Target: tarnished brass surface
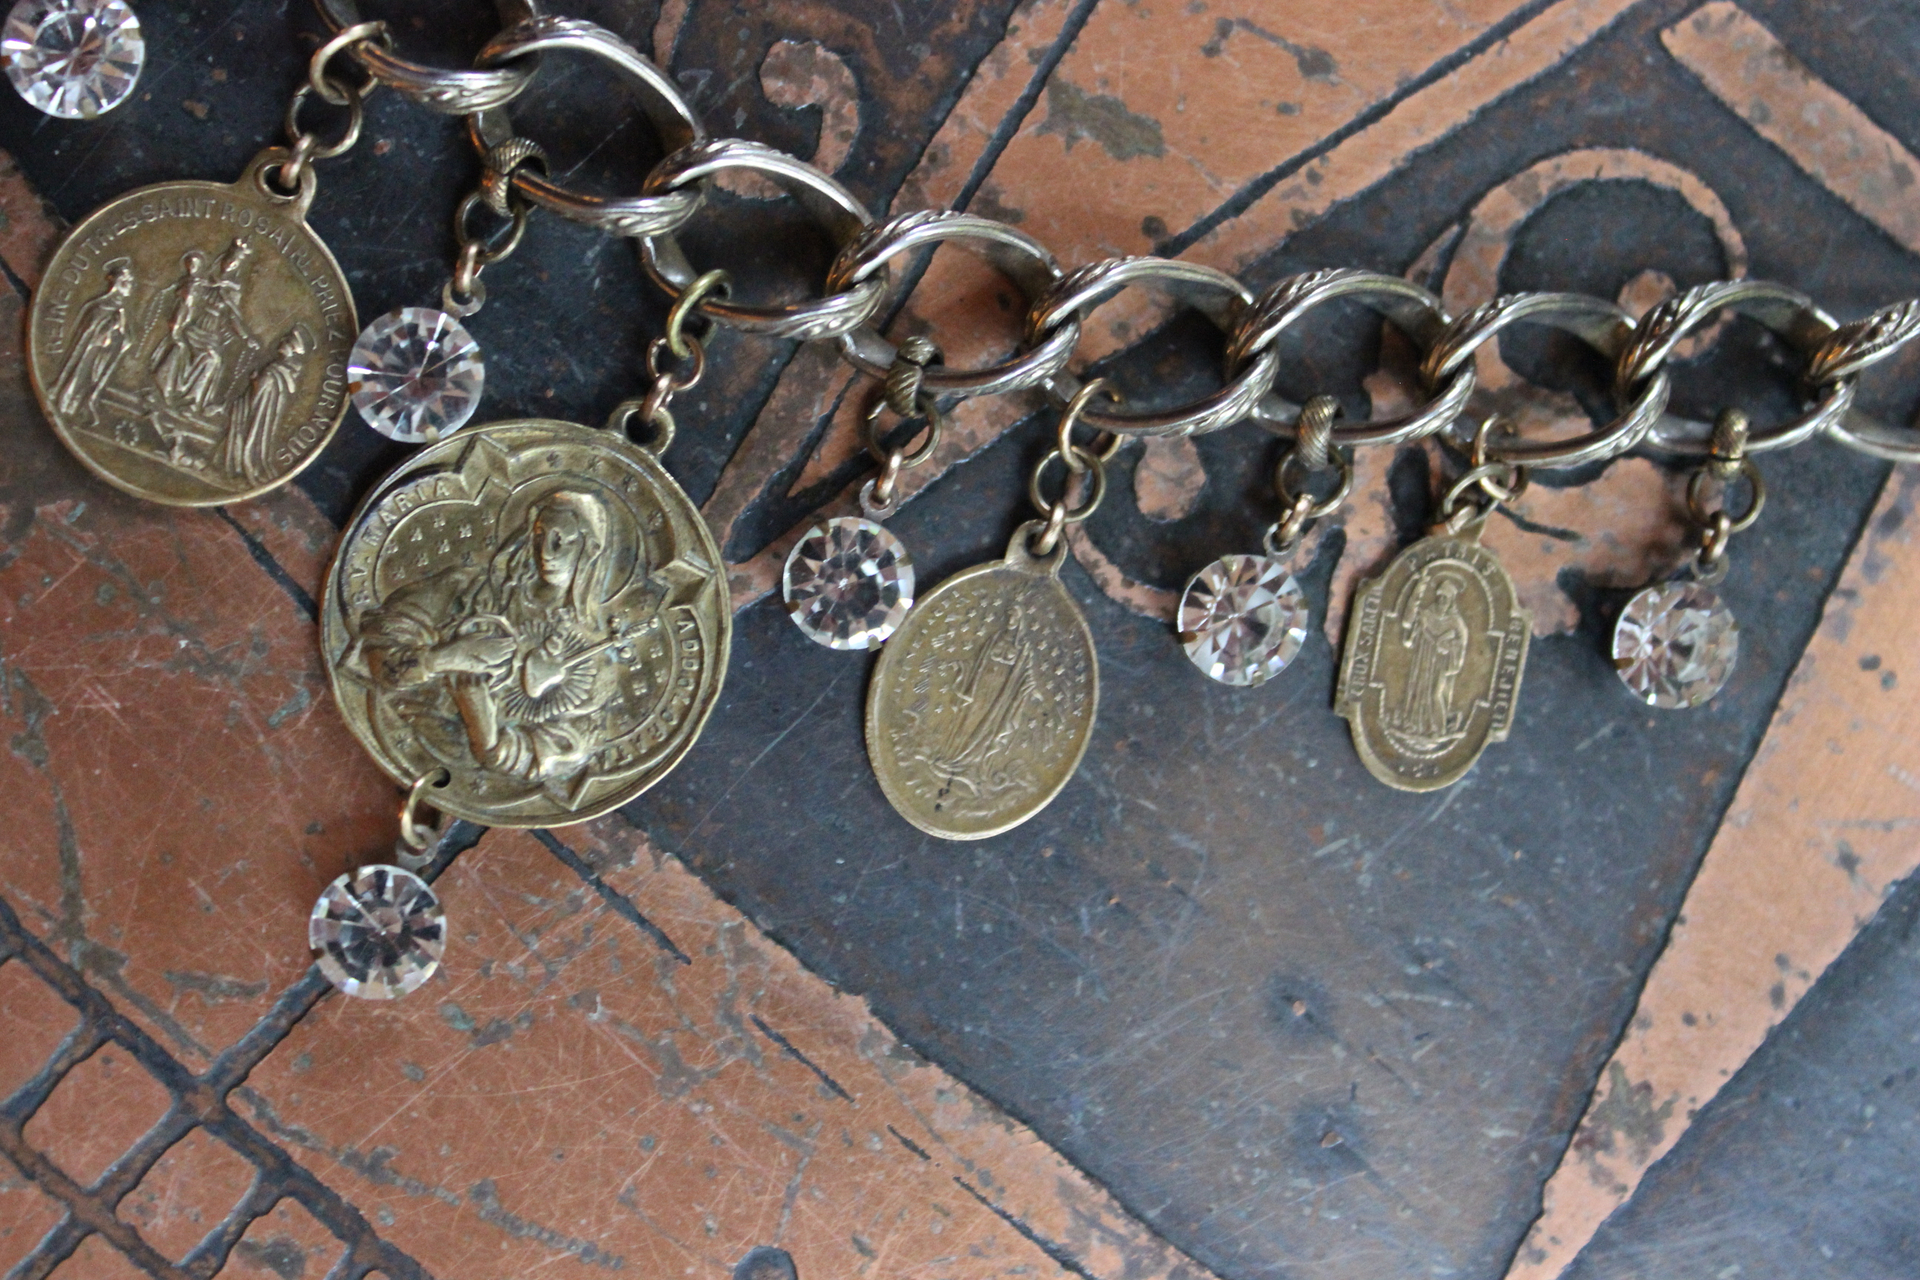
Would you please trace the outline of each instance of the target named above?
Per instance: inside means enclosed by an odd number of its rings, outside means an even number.
[[[1034,817],[1052,801],[1073,774],[1086,750],[1098,707],[1098,667],[1092,636],[1077,605],[1058,578],[1065,542],[1044,558],[1029,554],[1027,540],[1036,523],[1016,533],[1005,559],[967,569],[944,582],[920,601],[885,646],[871,679],[866,718],[867,750],[883,791],[897,811],[917,828],[944,839],[973,840],[1002,833]]]
[[[214,505],[255,497],[287,481],[316,458],[337,429],[346,405],[346,365],[359,326],[348,284],[327,247],[304,221],[313,186],[287,198],[268,193],[259,178],[277,153],[267,152],[233,185],[184,180],[145,187],[111,201],[76,226],[57,249],[34,298],[29,325],[29,369],[42,409],[65,444],[96,474],[132,495],[174,505]]]
[[[1531,631],[1531,615],[1519,606],[1513,583],[1494,555],[1479,544],[1477,525],[1463,534],[1437,534],[1415,544],[1355,594],[1334,710],[1349,721],[1356,750],[1373,776],[1396,789],[1419,792],[1442,789],[1463,777],[1489,743],[1505,740],[1511,727]]]
[[[690,748],[717,700],[727,664],[732,626],[721,562],[703,519],[654,454],[614,432],[550,420],[520,420],[464,431],[416,453],[381,483],[349,524],[327,582],[323,608],[324,653],[337,699],[353,731],[392,777],[406,783],[444,767],[451,780],[428,801],[441,811],[492,825],[541,826],[583,821],[627,803],[663,777]]]

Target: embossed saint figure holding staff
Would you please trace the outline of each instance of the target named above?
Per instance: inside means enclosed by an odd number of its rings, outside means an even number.
[[[586,770],[594,755],[627,728],[615,705],[624,697],[621,668],[634,660],[628,640],[638,627],[609,619],[612,566],[610,518],[604,499],[590,492],[562,488],[536,500],[524,521],[484,569],[455,567],[397,590],[362,623],[362,653],[376,685],[425,695],[458,715],[473,761],[489,771],[563,790]],[[641,563],[633,576],[645,580],[648,567]]]
[[[1455,684],[1465,662],[1471,633],[1458,602],[1462,585],[1450,577],[1440,575],[1427,596],[1428,579],[1418,583],[1414,604],[1400,623],[1402,646],[1413,650],[1413,659],[1403,687],[1401,701],[1389,720],[1391,727],[1423,743],[1438,746],[1460,734],[1459,717],[1453,709]]]
[[[137,281],[130,259],[120,258],[104,264],[109,283],[105,292],[83,305],[75,315],[68,357],[53,388],[51,400],[57,411],[70,416],[85,410],[90,417],[96,415],[99,397],[108,385],[132,344],[127,307]]]

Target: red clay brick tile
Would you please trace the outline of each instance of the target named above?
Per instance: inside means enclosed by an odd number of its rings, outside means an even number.
[[[52,1274],[52,1280],[149,1280],[145,1273],[100,1236],[89,1236]]]
[[[108,1044],[73,1069],[25,1126],[25,1140],[83,1186],[90,1185],[121,1155],[164,1116],[172,1101],[163,1086],[118,1046]]]
[[[0,964],[0,1097],[10,1096],[45,1065],[67,1034],[79,1024],[78,1012],[21,963]]]
[[[27,1255],[64,1216],[64,1209],[18,1173],[11,1164],[0,1160],[0,1274],[5,1274]]]
[[[295,1200],[284,1199],[269,1212],[252,1223],[218,1275],[221,1280],[317,1280],[326,1275],[343,1250],[341,1244]]]
[[[0,458],[0,514],[9,532],[0,577],[0,740],[0,793],[12,800],[0,892],[127,1014],[196,1066],[243,1034],[308,964],[304,917],[326,881],[394,841],[396,792],[348,734],[333,707],[312,624],[299,602],[259,567],[241,534],[218,513],[167,509],[121,495],[83,473],[42,422],[23,375],[19,297],[0,288],[0,420],[14,424]],[[235,508],[235,517],[310,595],[317,594],[333,530],[304,497],[284,495]],[[0,254],[43,244],[53,232],[9,161],[0,155]],[[37,279],[37,263],[14,263],[23,278]]]
[[[935,1068],[896,1064],[865,1007],[807,973],[677,864],[637,850],[638,838],[615,821],[601,840],[577,828],[564,833],[668,938],[664,943],[613,907],[527,832],[493,831],[439,882],[453,938],[441,973],[422,991],[390,1006],[333,999],[318,1007],[254,1073],[236,1103],[433,1273],[469,1277],[594,1274],[611,1265],[657,1275],[724,1274],[758,1245],[788,1249],[802,1274],[969,1277],[1057,1274],[1059,1266],[954,1180],[962,1172],[1015,1215],[1052,1204],[1062,1225],[1077,1213],[1148,1257],[1161,1250],[1160,1275],[1179,1261],[1030,1135],[983,1108],[1005,1136],[978,1147],[966,1132],[935,1133],[884,1070],[925,1076],[928,1094],[963,1089]]]
[[[169,1149],[118,1207],[117,1216],[137,1229],[142,1237],[161,1254],[176,1261],[183,1259],[222,1220],[248,1190],[254,1177],[252,1166],[226,1144],[202,1130],[196,1130]]]

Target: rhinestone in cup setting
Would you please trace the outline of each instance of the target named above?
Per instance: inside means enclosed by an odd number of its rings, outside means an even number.
[[[132,94],[145,59],[145,45],[139,22],[124,0],[20,0],[10,11],[0,32],[0,58],[14,87],[31,106],[58,119],[89,120],[115,108]]]
[[[1188,582],[1178,612],[1179,637],[1191,661],[1209,678],[1232,687],[1257,686],[1279,674],[1297,656],[1306,636],[1309,612],[1304,593],[1283,562],[1268,556],[1228,555],[1206,566]]]
[[[376,432],[402,443],[424,443],[456,431],[474,415],[484,387],[484,363],[479,346],[456,317],[432,308],[404,307],[383,315],[367,326],[353,347],[348,367],[348,389],[353,405]]]
[[[1621,680],[1641,700],[1655,708],[1676,709],[1696,707],[1711,699],[1723,687],[1736,665],[1739,639],[1737,621],[1714,589],[1698,582],[1682,581],[1651,586],[1636,594],[1621,614],[1614,631],[1612,645],[1614,663]]]
[[[914,603],[915,577],[910,555],[900,540],[875,521],[858,517],[838,517],[812,528],[789,553],[783,575],[783,595],[794,622],[806,636],[827,647],[846,651],[878,647],[897,629]]]
[[[339,877],[324,890],[309,919],[309,940],[323,975],[346,995],[371,999],[394,999],[420,988],[437,969],[445,948],[445,919],[437,896],[422,878],[397,866],[371,865]]]

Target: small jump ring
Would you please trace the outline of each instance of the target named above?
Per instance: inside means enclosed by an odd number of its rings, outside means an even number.
[[[713,293],[725,298],[730,291],[731,278],[724,269],[715,269],[702,274],[673,303],[670,309],[664,338],[675,357],[685,360],[700,349],[697,340],[691,342],[684,331],[688,321],[703,299]]]
[[[698,384],[706,372],[707,360],[703,345],[697,340],[686,342],[687,356],[691,358],[691,368],[685,375],[677,377],[664,370],[663,355],[671,353],[670,340],[664,337],[654,339],[649,343],[646,360],[650,375],[664,386],[670,394],[679,394]]]
[[[1297,449],[1287,451],[1275,469],[1275,488],[1282,501],[1296,506],[1302,498],[1311,503],[1305,518],[1320,519],[1337,511],[1350,495],[1353,481],[1352,459],[1344,450],[1332,453],[1332,465],[1339,471],[1339,482],[1334,492],[1324,500],[1314,500],[1304,486],[1296,488],[1290,478],[1295,470],[1307,473],[1299,478],[1303,481],[1312,473]]]
[[[345,106],[349,113],[349,120],[341,137],[332,144],[320,144],[316,135],[301,130],[298,121],[299,108],[315,93],[311,85],[304,84],[296,89],[289,103],[284,122],[288,137],[297,150],[302,144],[311,143],[310,159],[319,160],[332,159],[345,153],[356,144],[362,131],[364,119],[364,107],[358,93],[348,93]]]
[[[1124,403],[1124,398],[1108,386],[1105,378],[1094,378],[1085,384],[1068,402],[1058,425],[1056,451],[1067,463],[1074,474],[1084,473],[1088,464],[1079,459],[1083,451],[1072,439],[1073,428],[1078,425],[1092,399],[1102,392],[1117,405]],[[1109,440],[1094,454],[1101,463],[1109,462],[1126,443],[1127,437],[1117,433],[1105,433]]]
[[[1526,468],[1500,463],[1489,463],[1469,469],[1448,490],[1441,503],[1440,512],[1443,519],[1451,517],[1459,507],[1461,500],[1470,489],[1478,488],[1491,502],[1489,507],[1512,503],[1525,493],[1530,484],[1530,477]]]
[[[1748,482],[1751,497],[1745,509],[1736,517],[1723,509],[1707,510],[1704,500],[1707,485],[1715,479],[1707,469],[1703,468],[1695,472],[1688,482],[1687,501],[1689,512],[1696,522],[1705,525],[1713,522],[1717,517],[1726,516],[1730,521],[1729,533],[1743,532],[1756,522],[1765,503],[1766,493],[1764,482],[1753,457],[1741,458],[1739,472]]]
[[[401,806],[399,818],[402,838],[413,850],[422,851],[428,848],[432,837],[431,829],[423,831],[417,823],[415,815],[420,808],[426,791],[431,787],[441,787],[451,782],[451,774],[446,768],[440,767],[422,775],[413,782]]]
[[[350,47],[369,41],[377,41],[389,51],[394,46],[387,24],[383,21],[367,21],[348,25],[319,47],[309,60],[309,85],[322,100],[336,107],[347,107],[351,100],[363,97],[379,85],[379,80],[363,66],[367,80],[358,87],[344,86],[327,75],[327,65],[333,57]]]
[[[1030,478],[1029,495],[1033,507],[1048,517],[1050,527],[1056,517],[1066,524],[1083,522],[1097,510],[1104,498],[1107,484],[1104,465],[1097,454],[1080,445],[1071,445],[1072,450],[1081,456],[1082,471],[1090,470],[1092,475],[1091,493],[1078,508],[1068,508],[1068,492],[1064,490],[1058,503],[1050,502],[1043,496],[1042,481],[1048,464],[1057,458],[1066,461],[1065,455],[1057,450],[1050,451],[1035,468]],[[1068,476],[1069,487],[1075,473],[1070,469]]]
[[[503,238],[496,243],[485,237],[473,235],[469,228],[469,221],[475,209],[486,206],[484,192],[476,190],[466,196],[458,208],[455,219],[456,240],[464,251],[473,246],[478,246],[477,266],[482,267],[504,260],[515,252],[523,239],[529,220],[529,209],[524,205],[514,205]]]
[[[918,449],[902,458],[901,467],[908,468],[920,466],[929,460],[940,443],[947,425],[946,415],[938,406],[936,398],[932,392],[924,390],[917,397],[915,403],[917,413],[927,424],[925,441]],[[879,420],[889,407],[882,397],[869,410],[866,417],[866,436],[870,453],[884,465],[897,450],[887,448],[882,442],[878,426]]]

